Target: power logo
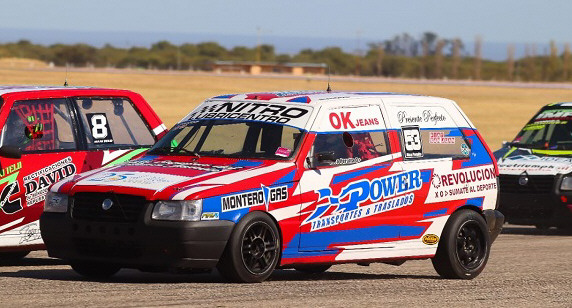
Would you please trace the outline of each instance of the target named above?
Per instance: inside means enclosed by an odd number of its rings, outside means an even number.
[[[329,211],[330,207],[337,207],[334,212],[337,213],[355,212],[359,210],[361,204],[367,201],[376,202],[399,196],[407,195],[404,199],[399,201],[399,204],[384,204],[378,209],[374,209],[373,212],[377,213],[388,210],[397,206],[410,205],[413,201],[413,195],[408,196],[407,194],[420,189],[423,183],[421,177],[421,172],[418,170],[412,170],[370,180],[365,179],[353,182],[345,186],[337,196],[333,195],[330,187],[323,189],[317,191],[319,195],[318,203],[325,199],[327,202],[317,206],[313,213],[303,222],[308,223],[320,218],[323,215]],[[371,214],[368,211],[367,215]]]

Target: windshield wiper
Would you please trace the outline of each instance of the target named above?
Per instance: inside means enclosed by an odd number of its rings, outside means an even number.
[[[189,150],[188,150],[184,148],[180,148],[179,151],[180,151],[196,156],[198,158],[202,157],[196,152]]]
[[[150,149],[152,150],[148,151],[148,154],[165,154],[172,153],[172,149],[174,148],[168,147],[157,147],[159,148]]]

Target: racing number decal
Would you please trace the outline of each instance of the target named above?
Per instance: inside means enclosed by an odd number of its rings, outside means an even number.
[[[94,144],[99,144],[114,143],[109,124],[108,120],[105,113],[88,113],[86,115],[88,123],[90,127],[90,131],[93,138]]]
[[[8,214],[12,214],[19,211],[23,209],[22,205],[21,198],[17,198],[16,200],[10,201],[10,198],[14,195],[18,194],[20,191],[19,185],[17,181],[7,184],[3,189],[0,195],[0,207],[4,213]]]
[[[404,149],[406,158],[416,158],[423,157],[422,144],[421,138],[420,131],[418,126],[406,126],[402,128],[402,136]]]
[[[92,133],[93,137],[98,139],[102,139],[106,138],[108,134],[107,121],[106,117],[102,115],[98,114],[91,117],[90,123],[92,128]]]

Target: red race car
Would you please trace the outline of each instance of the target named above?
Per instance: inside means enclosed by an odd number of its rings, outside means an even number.
[[[79,87],[57,87],[5,86],[0,88],[1,105],[0,114],[0,220],[0,260],[19,258],[26,255],[31,251],[45,248],[40,233],[38,220],[42,211],[45,197],[50,185],[65,178],[103,166],[107,166],[126,161],[143,153],[167,132],[166,127],[144,99],[139,94],[125,90]]]

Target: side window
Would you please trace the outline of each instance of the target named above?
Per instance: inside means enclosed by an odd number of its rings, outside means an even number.
[[[403,137],[403,147],[407,158],[423,158],[427,159],[440,158],[467,158],[470,154],[470,147],[459,128],[449,128],[447,129],[419,129],[420,140],[416,142],[412,141],[411,135],[406,129],[402,129]],[[420,153],[415,155],[410,155],[416,145]]]
[[[466,142],[462,133],[457,127],[452,129],[432,130],[422,130],[421,133],[422,140],[424,147],[424,153],[428,158],[435,157],[437,158],[442,157],[465,158],[470,155],[470,145]]]
[[[75,99],[79,108],[81,121],[86,132],[87,140],[89,149],[96,149],[119,148],[135,146],[152,146],[155,142],[154,137],[149,129],[130,101],[124,98],[91,98],[84,97]]]
[[[317,166],[330,166],[354,164],[381,156],[387,154],[388,150],[386,139],[385,132],[381,131],[374,131],[370,132],[354,132],[332,133],[321,133],[317,135],[314,144],[313,152]]]
[[[43,99],[39,100],[33,100],[19,101],[15,102],[2,131],[1,140],[1,145],[9,145],[18,147],[25,153],[41,151],[47,151],[76,150],[76,144],[69,109],[65,99]]]

